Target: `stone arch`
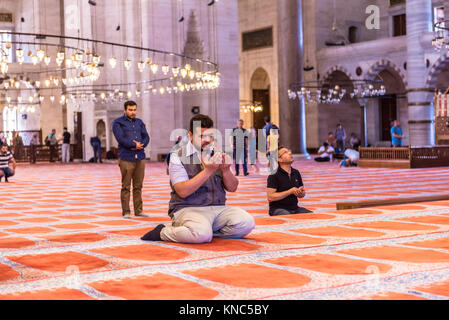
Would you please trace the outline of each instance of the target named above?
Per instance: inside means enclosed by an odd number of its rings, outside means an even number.
[[[426,87],[431,88],[435,88],[437,85],[438,79],[441,74],[446,67],[448,66],[449,62],[449,51],[442,55],[434,62],[429,71],[426,80]]]
[[[407,81],[407,77],[399,67],[388,59],[383,59],[379,61],[378,61],[370,67],[370,68],[367,72],[365,78],[369,80],[374,80],[379,73],[386,69],[388,69],[392,70],[397,73],[402,80],[404,87],[405,90],[408,86]]]
[[[272,98],[271,81],[270,76],[267,70],[262,67],[257,67],[251,75],[249,89],[250,91],[249,96],[253,101],[257,101],[262,103],[263,108],[262,112],[254,113],[251,115],[251,119],[250,121],[256,129],[261,129],[264,125],[263,117],[268,116],[272,117],[271,102]]]
[[[352,80],[352,76],[348,69],[344,67],[341,65],[336,65],[327,70],[327,71],[324,75],[323,80],[328,80],[335,71],[338,71],[344,73],[348,78]]]

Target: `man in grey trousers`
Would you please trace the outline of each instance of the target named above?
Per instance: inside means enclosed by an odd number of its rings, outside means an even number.
[[[231,173],[232,158],[218,150],[211,148],[214,144],[213,129],[213,120],[207,116],[199,114],[193,117],[190,122],[189,141],[175,152],[171,153],[169,166],[170,184],[172,189],[169,207],[169,215],[172,219],[172,227],[167,227],[161,224],[143,236],[141,240],[154,241],[163,241],[187,243],[206,243],[211,241],[213,236],[229,238],[242,238],[251,232],[255,226],[254,218],[241,208],[226,206],[226,191],[235,192],[240,181]]]

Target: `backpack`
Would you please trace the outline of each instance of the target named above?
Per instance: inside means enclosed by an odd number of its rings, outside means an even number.
[[[270,134],[271,129],[277,130],[278,131],[278,135],[280,135],[280,132],[279,127],[274,124],[270,124],[272,125],[266,130],[267,132],[266,131],[267,138]]]
[[[48,145],[49,147],[50,143],[48,136],[46,136],[44,142],[47,147]]]

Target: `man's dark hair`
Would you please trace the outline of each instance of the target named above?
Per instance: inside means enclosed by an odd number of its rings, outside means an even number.
[[[193,130],[194,122],[198,122],[202,123],[200,125],[201,128],[206,128],[208,129],[213,127],[214,123],[212,119],[209,116],[201,114],[198,114],[191,118],[190,122],[190,126],[189,128],[190,132],[194,133]]]
[[[271,118],[270,120],[270,116],[265,116],[264,119],[264,121],[268,123],[269,121],[270,123]]]
[[[360,146],[357,142],[356,144],[353,145],[353,149],[356,150],[358,150]]]
[[[68,130],[67,127],[64,127],[64,130]]]
[[[124,104],[124,110],[127,110],[128,106],[137,106],[137,103],[133,101],[129,100],[131,101],[126,101]]]
[[[284,145],[280,145],[282,146],[278,146],[278,151],[277,149],[278,153],[278,156],[280,156],[280,152],[282,149],[286,149],[289,150],[289,147]]]
[[[324,142],[323,146],[326,147],[330,145],[326,142]]]

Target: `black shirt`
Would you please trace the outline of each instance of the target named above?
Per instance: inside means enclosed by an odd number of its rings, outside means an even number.
[[[70,144],[70,138],[71,136],[69,132],[64,132],[63,135],[63,143],[66,144]]]
[[[288,190],[294,187],[298,188],[304,185],[299,171],[292,167],[291,169],[291,173],[290,177],[289,174],[279,166],[277,171],[275,174],[268,176],[267,181],[267,188],[276,189],[276,192],[283,192]],[[298,198],[294,195],[290,195],[282,200],[277,201],[269,202],[270,209],[275,209],[280,208],[284,209],[293,210],[298,207]]]
[[[235,128],[233,128],[232,137],[233,135],[233,146],[235,150],[237,147],[237,139],[239,136],[239,141],[238,141],[240,148],[242,145],[242,143],[241,139],[243,136],[243,146],[244,150],[246,150],[249,133],[246,129],[242,128],[241,129],[237,127]]]

